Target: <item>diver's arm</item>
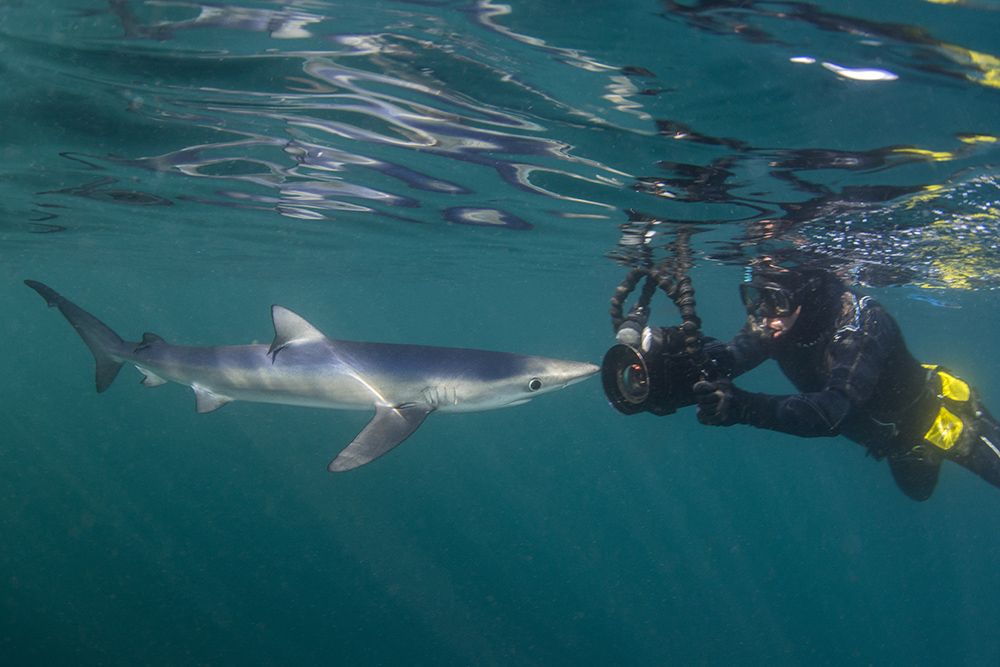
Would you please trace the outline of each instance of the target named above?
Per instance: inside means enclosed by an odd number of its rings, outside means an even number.
[[[724,377],[733,378],[750,371],[771,357],[771,352],[766,342],[746,325],[734,337],[729,343],[723,343],[715,339],[706,339],[705,351],[718,375]]]
[[[791,395],[774,395],[747,392],[735,386],[726,378],[711,382],[698,382],[693,389],[698,405],[698,420],[707,425],[726,426],[743,424],[803,437],[836,436],[853,411],[851,400],[837,390]]]
[[[746,392],[740,423],[802,437],[818,437],[839,435],[842,426],[854,413],[854,402],[840,391],[833,388],[818,392],[789,395],[778,395],[758,394]]]
[[[695,385],[694,392],[699,405],[698,418],[704,424],[728,426],[739,423],[804,437],[836,436],[857,410],[870,399],[892,341],[899,331],[888,318],[879,321],[876,312],[858,328],[839,332],[830,345],[827,358],[831,368],[825,388],[821,391],[789,395],[756,394],[741,390],[725,379],[714,382],[702,382]]]

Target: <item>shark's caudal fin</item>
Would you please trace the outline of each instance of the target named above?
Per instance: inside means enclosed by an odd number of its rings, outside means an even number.
[[[73,326],[91,351],[96,360],[96,392],[103,392],[112,384],[123,363],[112,356],[123,347],[124,341],[110,328],[93,316],[66,299],[44,284],[31,280],[24,280],[25,284],[40,294],[46,301],[49,307],[57,307],[64,316]]]

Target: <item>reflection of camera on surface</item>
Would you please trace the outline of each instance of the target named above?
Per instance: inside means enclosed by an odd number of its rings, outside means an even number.
[[[685,349],[684,336],[679,326],[667,327],[645,327],[637,344],[617,344],[608,350],[602,363],[602,382],[605,394],[614,408],[626,415],[631,415],[646,411],[659,416],[673,414],[677,409],[696,403],[691,387],[702,378],[702,372]],[[711,339],[706,339],[706,346],[720,343]]]

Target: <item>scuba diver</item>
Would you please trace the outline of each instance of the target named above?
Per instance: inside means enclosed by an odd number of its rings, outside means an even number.
[[[605,391],[613,406],[629,415],[644,411],[667,415],[682,406],[697,403],[697,418],[703,424],[717,426],[742,424],[804,437],[843,436],[866,447],[876,460],[887,460],[895,482],[906,495],[917,501],[927,500],[935,490],[942,461],[949,458],[1000,488],[1000,423],[982,406],[975,389],[943,367],[922,365],[909,352],[897,323],[880,304],[849,289],[830,271],[804,268],[788,269],[762,262],[752,269],[751,279],[739,287],[748,315],[747,323],[728,344],[703,337],[701,364],[690,361],[691,345],[682,350],[679,327],[643,328],[640,342],[618,334],[619,342],[606,356],[603,378]],[[731,380],[772,358],[801,393],[781,396],[747,392],[735,386]]]

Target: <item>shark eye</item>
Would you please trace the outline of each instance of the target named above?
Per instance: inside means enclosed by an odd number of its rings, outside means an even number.
[[[542,381],[538,378],[534,378],[529,381],[528,386],[529,391],[535,391],[539,390],[542,386]]]

